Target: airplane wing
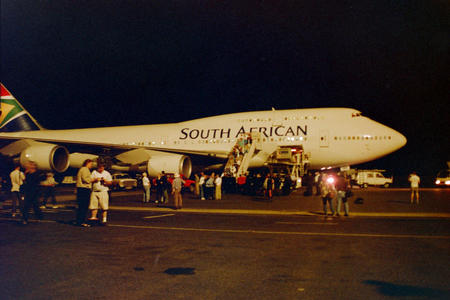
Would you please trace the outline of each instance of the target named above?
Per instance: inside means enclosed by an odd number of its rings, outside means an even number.
[[[102,160],[109,162],[111,168],[123,171],[147,171],[151,177],[163,171],[170,173],[179,173],[189,177],[192,169],[191,157],[197,156],[202,157],[210,155],[205,151],[183,151],[166,147],[158,147],[139,145],[133,145],[133,143],[108,143],[100,138],[105,129],[84,129],[80,130],[90,138],[76,138],[76,130],[45,130],[1,83],[0,120],[0,154],[6,156],[23,165],[30,161],[35,161],[40,169],[58,172],[63,172],[70,167],[76,168],[80,167],[85,159]],[[225,153],[222,158],[227,158]]]

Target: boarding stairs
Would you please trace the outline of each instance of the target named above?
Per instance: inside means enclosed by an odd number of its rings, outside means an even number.
[[[289,146],[279,146],[275,143],[268,142],[261,138],[261,134],[258,132],[253,132],[251,133],[245,133],[240,135],[235,144],[229,153],[227,162],[224,169],[226,174],[237,178],[241,175],[246,173],[249,167],[265,165],[269,167],[275,165],[284,165],[289,167],[290,173],[298,175],[296,177],[305,175],[309,162],[308,157],[302,147],[302,146],[295,147]]]
[[[248,168],[250,161],[253,156],[255,152],[256,147],[256,143],[253,139],[256,135],[250,133],[246,133],[240,135],[235,144],[231,150],[228,156],[228,160],[225,168],[225,172],[234,177],[238,177],[243,174],[245,174]]]
[[[262,143],[261,134],[258,132],[252,132],[250,133],[245,133],[240,135],[228,156],[228,160],[225,166],[225,173],[236,178],[246,173],[249,167],[260,165],[263,165],[276,150],[277,149],[277,145],[273,143]]]

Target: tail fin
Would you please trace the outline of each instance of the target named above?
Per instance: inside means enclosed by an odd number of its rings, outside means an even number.
[[[44,129],[22,106],[8,90],[0,83],[1,94],[0,101],[0,132],[11,132],[24,131],[39,130]]]

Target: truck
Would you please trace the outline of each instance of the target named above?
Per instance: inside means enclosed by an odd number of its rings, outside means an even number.
[[[361,187],[366,188],[369,186],[381,186],[387,188],[392,185],[393,181],[393,177],[386,177],[382,174],[387,170],[380,170],[374,169],[376,170],[351,170],[354,172],[351,172],[352,184],[357,185]]]

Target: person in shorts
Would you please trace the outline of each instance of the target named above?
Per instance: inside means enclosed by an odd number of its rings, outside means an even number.
[[[415,171],[410,174],[408,181],[409,180],[411,188],[411,196],[410,203],[413,204],[414,202],[414,198],[416,198],[416,203],[419,204],[419,190],[420,178]]]
[[[89,208],[91,211],[91,218],[88,220],[94,221],[98,220],[97,215],[99,208],[102,210],[102,224],[106,224],[107,220],[107,213],[109,206],[109,193],[108,195],[109,188],[112,184],[112,177],[110,173],[105,170],[104,164],[100,163],[97,168],[97,170],[94,170],[91,175],[92,184],[92,191],[91,195]]]

